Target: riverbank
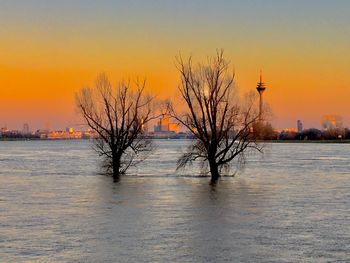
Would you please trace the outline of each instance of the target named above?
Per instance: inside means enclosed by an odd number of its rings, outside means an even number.
[[[350,143],[350,139],[346,139],[342,140],[275,140],[261,141],[259,142],[272,143],[324,143],[341,144],[345,144]]]
[[[341,140],[262,140],[257,142],[266,143],[323,143],[344,144],[348,144],[350,143],[350,139],[345,139]],[[79,139],[75,138],[64,138],[60,139],[56,138],[52,139],[46,138],[0,138],[0,141],[57,141],[78,140],[92,140],[88,138],[83,138]],[[151,138],[149,139],[156,140],[192,140],[189,138]]]

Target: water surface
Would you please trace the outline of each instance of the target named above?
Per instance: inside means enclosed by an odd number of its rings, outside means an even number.
[[[233,177],[223,178],[216,187],[209,186],[209,178],[201,178],[197,169],[189,169],[183,172],[175,172],[175,160],[188,144],[187,140],[156,141],[158,148],[150,158],[140,166],[130,171],[131,175],[123,177],[119,183],[112,183],[111,178],[99,174],[97,157],[91,149],[89,141],[24,141],[0,142],[0,262],[191,262],[350,262],[350,144],[275,144],[266,146],[265,155],[253,155],[249,157],[246,167]]]

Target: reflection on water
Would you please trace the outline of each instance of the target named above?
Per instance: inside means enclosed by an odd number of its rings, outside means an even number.
[[[141,167],[135,168],[117,184],[113,184],[112,179],[98,174],[98,162],[87,141],[42,141],[30,142],[0,142],[0,262],[26,261],[57,262],[184,262],[188,261],[207,262],[322,262],[350,260],[350,168],[349,145],[315,144],[282,144],[270,145],[263,156],[257,155],[250,156],[246,168],[235,177],[224,178],[214,187],[209,185],[209,178],[201,178],[195,169],[174,173],[175,161],[180,151],[186,147],[187,141],[157,141],[158,149]]]

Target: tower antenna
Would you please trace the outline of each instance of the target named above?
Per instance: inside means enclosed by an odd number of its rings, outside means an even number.
[[[262,116],[263,106],[263,94],[266,89],[266,85],[262,80],[262,70],[260,70],[260,81],[257,83],[257,87],[256,88],[259,94],[259,121],[261,121],[263,120]]]

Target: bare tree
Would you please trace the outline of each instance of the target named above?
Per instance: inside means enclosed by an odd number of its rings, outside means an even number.
[[[185,113],[181,114],[175,111],[173,105],[169,102],[168,109],[171,115],[191,131],[196,139],[183,156],[178,160],[177,169],[182,168],[196,160],[200,160],[205,164],[209,165],[211,176],[213,182],[217,181],[221,174],[223,168],[229,168],[229,164],[236,158],[243,157],[245,152],[250,149],[255,149],[261,151],[261,147],[257,144],[252,135],[252,124],[258,120],[258,113],[251,95],[244,105],[239,102],[237,88],[234,82],[234,73],[230,73],[229,64],[224,58],[222,50],[217,52],[216,56],[208,59],[207,64],[200,64],[193,66],[191,56],[186,62],[180,57],[177,59],[179,72],[181,77],[181,82],[179,86],[181,97],[185,103],[186,109]]]
[[[121,82],[114,88],[105,74],[100,74],[96,80],[93,88],[82,88],[76,95],[76,104],[78,109],[86,123],[97,135],[95,142],[95,149],[100,156],[104,156],[108,167],[111,169],[114,179],[118,179],[131,165],[142,159],[140,155],[148,152],[151,148],[151,141],[143,137],[144,126],[151,120],[151,107],[152,97],[145,93],[145,81],[136,81],[136,88],[133,89],[130,82]]]

